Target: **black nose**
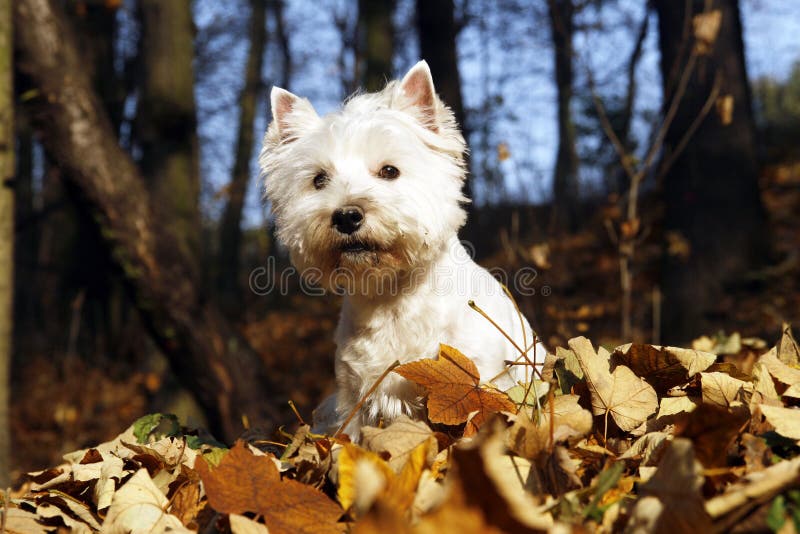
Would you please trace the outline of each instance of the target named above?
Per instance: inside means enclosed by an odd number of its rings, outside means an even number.
[[[364,212],[359,206],[346,206],[345,207],[338,209],[333,213],[332,220],[333,226],[340,232],[344,234],[351,234],[358,230],[362,224],[364,219]]]

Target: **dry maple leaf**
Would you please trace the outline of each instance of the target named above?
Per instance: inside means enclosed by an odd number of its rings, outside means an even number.
[[[203,482],[211,507],[220,513],[235,514],[252,512],[263,516],[270,533],[296,533],[301,532],[318,533],[341,532],[344,526],[337,521],[342,514],[341,508],[320,491],[294,480],[282,480],[272,457],[254,455],[243,442],[239,441],[222,459],[218,467],[211,469],[205,460],[198,459],[195,468]]]
[[[700,372],[707,370],[716,360],[716,355],[711,353],[697,350],[665,346],[657,346],[646,344],[627,344],[617,347],[613,352],[612,359],[614,363],[626,365],[638,376],[645,378],[658,392],[665,392],[675,386],[685,383],[690,378]]]
[[[438,360],[425,359],[408,363],[396,368],[394,372],[424,387],[429,393],[427,403],[428,417],[431,422],[449,425],[457,425],[469,421],[464,431],[464,436],[474,435],[490,414],[502,411],[515,411],[515,405],[508,396],[501,392],[480,387],[480,375],[474,362],[456,349],[442,343]],[[470,418],[470,414],[475,413],[474,417]]]
[[[635,429],[658,409],[658,400],[656,391],[642,378],[635,375],[631,369],[623,365],[616,366],[612,374],[609,369],[610,359],[608,352],[601,348],[599,353],[595,352],[590,342],[584,336],[569,340],[568,344],[578,358],[590,390],[593,415],[610,414],[619,427],[626,432]]]

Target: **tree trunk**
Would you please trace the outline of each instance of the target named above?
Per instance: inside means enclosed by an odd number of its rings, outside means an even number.
[[[275,20],[275,34],[281,58],[281,77],[279,81],[279,85],[285,88],[289,88],[292,75],[292,61],[288,35],[286,28],[284,11],[285,5],[284,0],[272,0],[268,3],[268,7]]]
[[[576,135],[571,109],[573,94],[573,61],[574,9],[573,0],[548,0],[548,9],[554,54],[555,76],[558,95],[558,147],[553,179],[553,227],[556,232],[574,230],[577,222],[578,184],[578,157],[576,147]]]
[[[359,30],[358,49],[360,76],[363,87],[368,91],[379,91],[393,75],[394,33],[392,17],[395,9],[395,0],[359,0]]]
[[[11,348],[13,324],[14,252],[14,202],[15,198],[14,181],[15,166],[14,161],[15,140],[14,136],[13,57],[13,33],[11,0],[0,0],[0,490],[5,489],[10,483],[10,455],[11,451],[10,412],[10,390]]]
[[[91,209],[116,263],[120,267],[146,325],[168,358],[176,374],[193,393],[208,415],[212,430],[228,441],[238,435],[245,415],[253,424],[273,422],[277,411],[269,405],[279,394],[258,356],[241,337],[200,294],[197,261],[179,242],[175,233],[162,231],[168,224],[164,212],[152,209],[153,200],[131,158],[121,149],[77,53],[75,39],[58,4],[52,0],[16,0],[14,16],[20,70],[30,76],[40,94],[32,103],[44,146],[64,170],[65,178],[79,191]]]
[[[460,70],[458,65],[457,46],[457,36],[459,32],[455,19],[453,0],[416,0],[416,23],[420,47],[420,56],[428,62],[436,89],[446,104],[453,110],[456,119],[466,138],[468,134],[462,96]],[[472,199],[472,184],[469,176],[464,185],[465,196]]]
[[[656,0],[655,5],[659,20],[659,38],[665,107],[673,98],[681,84],[677,83],[691,61],[696,62],[664,143],[664,160],[668,161],[696,120],[702,118],[697,130],[666,172],[663,184],[665,207],[665,231],[686,240],[689,245],[688,259],[670,255],[665,261],[663,277],[665,301],[663,333],[669,342],[684,341],[707,331],[704,316],[718,301],[725,285],[755,266],[764,258],[766,238],[763,209],[758,189],[754,123],[745,63],[739,8],[737,0],[713,0],[711,10],[720,10],[721,22],[715,43],[702,42],[689,36],[690,41],[685,42],[684,35],[692,16],[702,12],[704,1],[688,2],[691,13],[685,13],[686,3],[669,0]],[[702,117],[702,110],[714,88],[719,83],[718,110],[725,102],[733,104],[732,114],[712,112]]]
[[[169,216],[163,218],[167,223],[165,230],[173,234],[178,245],[200,264],[199,166],[196,112],[194,94],[194,32],[190,0],[140,0],[139,11],[141,23],[140,58],[142,70],[139,102],[137,107],[136,130],[137,140],[142,148],[141,168],[153,197],[153,208]]]
[[[103,103],[117,135],[124,116],[124,107],[127,96],[124,81],[117,71],[115,65],[118,55],[115,50],[119,38],[117,17],[120,4],[113,2],[83,2],[69,4],[73,11],[69,16],[75,27],[81,56],[85,58],[84,66],[88,69],[95,91]]]
[[[249,183],[251,161],[254,143],[254,123],[257,104],[263,85],[261,75],[266,38],[266,0],[251,0],[250,44],[245,73],[245,83],[239,96],[239,122],[235,158],[231,180],[227,188],[228,198],[221,221],[218,265],[219,269],[217,285],[221,303],[227,314],[237,315],[241,309],[240,262],[242,233],[241,226],[243,208]]]

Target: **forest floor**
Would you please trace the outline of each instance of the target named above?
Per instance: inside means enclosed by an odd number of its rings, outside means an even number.
[[[21,477],[25,472],[58,464],[63,453],[113,438],[142,414],[164,410],[155,400],[166,379],[152,370],[132,369],[129,362],[99,362],[86,358],[60,358],[39,356],[26,358],[14,370],[14,389],[12,409],[15,477]],[[599,345],[619,345],[619,287],[616,252],[601,220],[607,213],[597,215],[583,232],[550,242],[522,242],[506,246],[480,263],[512,268],[533,262],[540,274],[539,289],[547,287],[548,296],[520,299],[521,307],[543,335],[548,347],[564,346],[572,336],[585,335]],[[800,163],[770,168],[763,173],[762,192],[773,236],[774,264],[728,292],[713,315],[710,337],[722,332],[764,339],[769,347],[778,340],[784,321],[800,327]],[[339,303],[334,299],[297,296],[286,299],[281,309],[253,309],[243,331],[256,349],[269,357],[268,363],[275,376],[288,377],[288,395],[303,416],[309,418],[312,408],[333,389],[333,335]],[[637,254],[634,293],[634,339],[651,343],[653,298],[661,247],[656,241],[644,241]],[[287,397],[275,400],[275,404],[286,406]]]

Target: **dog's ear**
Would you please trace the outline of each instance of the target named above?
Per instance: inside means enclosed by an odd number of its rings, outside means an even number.
[[[439,127],[437,116],[437,98],[429,66],[426,61],[421,60],[409,70],[400,83],[400,89],[407,105],[413,106],[418,112],[419,119],[432,131],[438,131]]]
[[[314,121],[318,120],[318,116],[313,107],[307,99],[301,98],[284,89],[277,87],[273,87],[270,96],[273,121],[270,126],[270,130],[274,130],[277,135],[279,140],[283,141],[290,137],[295,137],[299,129],[308,124],[309,120]]]

